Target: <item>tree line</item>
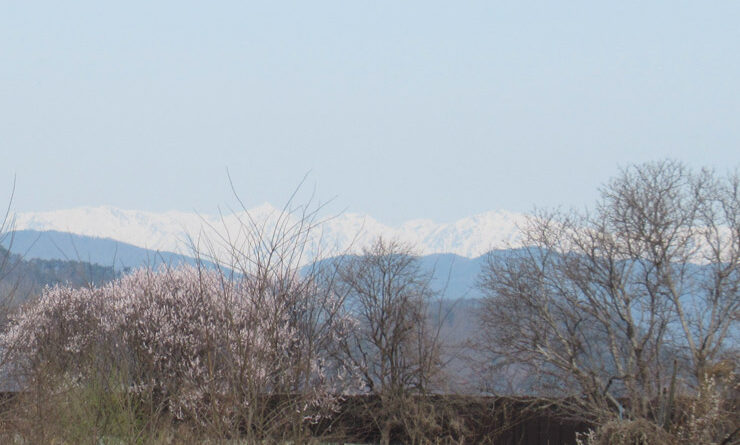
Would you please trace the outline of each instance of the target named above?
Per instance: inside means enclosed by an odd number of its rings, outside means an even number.
[[[740,312],[740,178],[737,173],[722,176],[708,170],[694,171],[673,160],[628,166],[601,188],[599,201],[586,212],[539,211],[521,229],[525,247],[504,256],[491,254],[478,280],[485,296],[468,322],[475,325],[477,334],[464,344],[449,344],[441,333],[446,313],[410,245],[380,238],[359,254],[302,266],[314,232],[320,230],[319,207],[289,205],[268,224],[245,217],[239,231],[215,230],[218,237],[194,244],[196,254],[217,267],[190,266],[137,271],[104,284],[81,287],[55,286],[8,316],[0,338],[4,382],[16,395],[3,406],[1,434],[23,438],[24,443],[97,443],[108,440],[141,443],[233,440],[245,443],[343,441],[354,437],[339,419],[352,399],[354,414],[372,426],[380,443],[470,443],[463,405],[451,402],[450,356],[463,357],[475,378],[469,385],[475,395],[519,397],[518,403],[585,426],[578,442],[592,444],[733,443],[738,440],[738,319]]]

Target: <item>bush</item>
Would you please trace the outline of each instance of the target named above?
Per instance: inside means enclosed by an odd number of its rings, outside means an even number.
[[[352,323],[340,313],[341,305],[309,280],[257,280],[248,276],[236,279],[219,272],[192,267],[183,267],[170,270],[139,270],[103,287],[80,289],[58,286],[46,290],[38,302],[26,307],[12,318],[10,327],[0,338],[0,345],[8,351],[11,375],[26,391],[56,394],[73,392],[86,397],[85,388],[96,387],[102,376],[120,376],[111,394],[137,395],[136,412],[167,413],[177,420],[189,420],[216,435],[252,434],[262,436],[303,434],[310,421],[330,413],[335,395],[343,391],[344,369],[332,360],[331,347]],[[278,404],[271,395],[285,395]]]

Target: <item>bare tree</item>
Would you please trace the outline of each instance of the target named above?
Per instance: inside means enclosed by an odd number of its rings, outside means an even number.
[[[229,402],[238,416],[238,426],[248,425],[245,431],[253,440],[276,439],[296,441],[307,440],[312,423],[331,414],[340,395],[345,392],[350,381],[344,366],[336,361],[340,338],[344,338],[350,323],[339,295],[332,290],[333,272],[319,267],[320,257],[321,205],[313,205],[313,198],[300,205],[293,203],[301,188],[300,184],[282,209],[260,217],[253,216],[234,190],[239,206],[238,211],[222,219],[221,226],[209,226],[201,247],[193,240],[194,252],[213,263],[248,296],[249,323],[237,317],[224,322],[223,331],[232,337],[232,346],[225,371],[229,382]],[[255,372],[251,367],[260,362],[265,363],[264,372]],[[237,225],[228,224],[228,218],[236,219]],[[256,355],[257,347],[262,348],[264,354]],[[224,361],[215,354],[211,360]]]
[[[737,361],[740,272],[740,181],[737,174],[725,178],[708,171],[693,172],[677,162],[666,161],[628,167],[601,189],[601,198],[592,213],[539,212],[522,231],[526,247],[508,256],[491,255],[481,277],[481,287],[487,295],[481,317],[484,336],[482,344],[491,357],[518,378],[518,389],[556,397],[573,412],[601,425],[613,419],[628,419],[652,422],[655,427],[670,432],[677,390],[685,390],[698,397],[717,370]]]
[[[8,311],[13,302],[15,294],[19,285],[19,279],[11,280],[11,273],[15,267],[20,257],[15,257],[11,253],[13,238],[14,219],[11,213],[11,209],[15,188],[15,180],[14,180],[7,206],[4,213],[0,218],[0,315],[0,322],[4,323]],[[3,248],[3,244],[7,246]]]
[[[437,330],[430,324],[427,318],[429,301],[437,295],[430,286],[430,276],[423,272],[410,248],[394,241],[386,241],[381,238],[358,256],[351,257],[339,265],[337,288],[357,325],[342,343],[342,357],[359,375],[368,393],[378,397],[381,406],[373,408],[384,443],[389,443],[392,428],[404,427],[408,434],[409,426],[406,409],[414,406],[412,399],[416,396],[427,394],[440,370],[440,348]]]

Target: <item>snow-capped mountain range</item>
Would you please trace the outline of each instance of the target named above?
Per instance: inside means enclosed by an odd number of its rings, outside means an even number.
[[[245,221],[251,220],[260,224],[276,220],[281,211],[269,204],[264,204],[244,212],[238,212],[222,216],[174,211],[160,213],[121,209],[108,206],[78,208],[44,212],[15,213],[14,229],[19,230],[56,231],[101,238],[109,238],[148,249],[186,254],[191,254],[190,239],[206,239],[216,240],[228,233],[230,237],[240,233],[239,229]],[[411,245],[418,254],[451,253],[470,258],[479,256],[493,249],[501,249],[520,246],[518,225],[524,224],[526,215],[505,211],[491,211],[449,223],[439,223],[429,220],[412,220],[397,226],[386,225],[367,215],[346,213],[326,219],[314,233],[314,240],[319,239],[323,250],[358,252],[379,236],[394,239]],[[291,215],[292,220],[297,220],[297,216]]]

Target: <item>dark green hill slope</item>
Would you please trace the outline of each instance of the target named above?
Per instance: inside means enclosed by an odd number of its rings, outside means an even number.
[[[104,283],[117,277],[119,273],[111,267],[103,266],[86,262],[69,260],[51,260],[35,259],[25,260],[19,255],[8,252],[4,247],[0,246],[0,299],[4,302],[12,299],[12,304],[18,304],[40,294],[44,287],[60,283],[64,283],[77,287]]]

